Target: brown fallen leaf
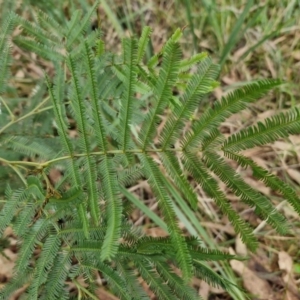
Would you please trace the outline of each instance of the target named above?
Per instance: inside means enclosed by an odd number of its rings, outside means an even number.
[[[266,280],[264,280],[260,278],[242,262],[240,261],[232,260],[231,259],[230,264],[233,269],[238,275],[242,277],[244,286],[247,291],[248,291],[258,299],[263,300],[274,300],[276,299],[271,287]],[[235,254],[234,250],[231,247],[229,250],[230,254]]]
[[[292,52],[291,55],[294,59],[300,61],[300,50],[296,50]]]
[[[13,276],[13,268],[15,264],[15,262],[17,258],[17,254],[13,253],[10,249],[6,249],[2,252],[4,252],[4,256],[3,254],[0,254],[0,277],[5,279],[8,280]],[[0,284],[1,286],[1,281]]]
[[[210,288],[209,284],[204,281],[203,282],[202,280],[200,285],[198,294],[200,295],[203,300],[208,300],[209,298]]]
[[[287,168],[286,171],[291,178],[296,182],[299,184],[300,184],[300,172],[296,170],[291,168]]]
[[[291,257],[288,253],[284,251],[280,251],[278,255],[278,263],[279,269],[283,271],[283,273],[282,278],[286,285],[286,295],[285,300],[299,300],[300,298],[300,291],[297,287],[293,274],[293,261]]]
[[[236,253],[239,255],[243,256],[247,256],[248,254],[247,246],[242,242],[241,237],[242,236],[238,235],[235,240],[235,245]]]
[[[105,300],[116,300],[120,299],[118,298],[107,291],[101,288],[98,288],[96,292],[96,297],[97,295],[98,299]]]

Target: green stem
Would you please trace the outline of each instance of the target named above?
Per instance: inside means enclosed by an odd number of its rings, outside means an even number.
[[[3,162],[7,165],[12,168],[19,177],[24,184],[26,187],[27,185],[27,184],[26,180],[19,170],[15,165],[14,167],[14,164],[9,161],[4,159],[0,157],[0,163],[1,161]],[[24,163],[26,162],[21,161],[22,164],[22,162]]]
[[[59,157],[42,163],[35,162],[21,161],[9,161],[1,157],[0,158],[0,162],[7,164],[12,167],[15,165],[19,165],[30,166],[35,167],[39,169],[42,169],[56,162],[63,161],[69,159],[83,157],[88,156],[86,155],[100,156],[112,154],[119,154],[136,153],[134,154],[141,153],[147,153],[151,152],[156,153],[169,151],[176,152],[181,152],[185,151],[181,148],[168,148],[166,149],[161,148],[157,149],[130,149],[123,151],[125,150],[111,150],[104,152],[105,151],[91,152],[89,154],[85,153],[76,154]],[[198,152],[200,148],[189,148],[189,152]]]
[[[81,295],[81,292],[82,291],[87,295],[91,298],[90,299],[98,300],[98,298],[92,294],[85,288],[81,285],[80,284],[77,280],[73,279],[73,283],[75,284],[78,289],[79,295]],[[82,296],[79,297],[81,298],[77,298],[80,299],[82,298]]]
[[[12,120],[16,119],[15,118],[14,114],[12,112],[2,97],[0,97],[0,99],[3,104],[9,113],[9,115],[10,115]]]
[[[21,117],[17,119],[15,119],[15,117],[12,113],[11,116],[12,120],[9,122],[4,126],[0,129],[0,134],[4,132],[7,128],[14,124],[19,122],[33,115],[41,112],[47,110],[52,109],[52,106],[50,106],[40,109],[40,107],[46,103],[49,99],[49,97],[47,97],[39,104],[35,107],[35,109]],[[4,101],[1,102],[5,103]]]

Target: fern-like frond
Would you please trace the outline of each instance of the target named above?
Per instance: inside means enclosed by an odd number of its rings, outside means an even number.
[[[181,52],[178,44],[172,41],[172,39],[166,43],[163,59],[162,66],[158,77],[155,84],[153,94],[155,95],[155,99],[153,105],[154,106],[147,114],[140,133],[140,140],[144,151],[151,142],[152,137],[153,138],[158,120],[158,117],[162,112],[168,103],[172,95],[172,88],[175,83],[177,79],[180,64]]]
[[[195,246],[193,247],[189,247],[189,250],[193,259],[193,260],[204,261],[212,261],[229,260],[233,259],[238,260],[245,260],[245,258],[235,256],[219,250],[200,247]]]
[[[15,151],[19,153],[21,153],[30,157],[35,157],[37,154],[40,158],[47,159],[55,157],[55,151],[49,147],[50,148],[45,148],[44,145],[37,141],[21,136],[13,136],[4,141],[7,143],[7,147],[11,148]]]
[[[210,152],[205,152],[205,164],[233,191],[239,198],[250,206],[255,208],[255,212],[264,219],[266,219],[268,223],[274,227],[279,233],[284,234],[286,233],[288,228],[286,220],[283,215],[276,210],[271,203],[270,199],[264,196],[244,182],[241,178],[221,157],[214,153]]]
[[[1,53],[7,46],[7,41],[9,34],[13,31],[16,19],[16,15],[12,12],[10,12],[4,19],[2,23],[1,24],[2,28],[1,26],[0,44],[0,49]]]
[[[42,285],[47,281],[48,273],[53,265],[53,263],[58,253],[61,241],[57,235],[50,235],[46,240],[43,246],[41,254],[36,264],[34,272],[34,276],[28,292],[30,299],[39,299],[39,290]]]
[[[50,81],[46,75],[46,80],[50,96],[53,106],[53,111],[56,118],[57,126],[57,130],[63,146],[65,152],[72,158],[74,154],[73,146],[68,135],[68,125],[65,110],[64,104],[57,98],[57,95],[61,95],[62,93],[61,91],[55,92],[54,88]],[[73,159],[69,159],[69,164],[70,168],[69,169],[75,182],[75,186],[81,186],[78,167]],[[63,80],[62,74],[62,70],[60,69],[57,74],[57,80]],[[56,86],[60,86],[58,83],[58,81]]]
[[[169,175],[174,181],[174,182],[179,189],[182,193],[185,198],[190,203],[191,207],[195,210],[197,209],[198,200],[196,195],[193,191],[190,184],[184,176],[182,170],[176,157],[175,157],[173,152],[169,151],[165,151],[160,154],[161,159],[163,164]]]
[[[137,101],[134,96],[135,92],[135,87],[137,79],[137,49],[138,51],[137,41],[134,39],[123,39],[123,50],[124,64],[123,68],[124,72],[123,82],[124,88],[124,92],[121,101],[120,117],[121,137],[121,147],[124,151],[129,148],[130,134],[130,127],[132,124],[132,115],[135,109]]]
[[[112,289],[118,297],[123,300],[131,300],[132,298],[131,294],[129,293],[128,288],[126,284],[126,278],[121,277],[116,270],[115,270],[108,265],[97,260],[93,264],[89,264],[85,263],[81,266],[89,268],[93,270],[98,270],[103,274],[105,278],[109,283],[111,285]]]
[[[193,154],[189,153],[184,153],[184,163],[185,167],[189,170],[197,182],[201,185],[203,189],[209,197],[213,198],[218,206],[225,215],[227,215],[230,221],[233,225],[236,232],[240,233],[243,241],[253,251],[257,248],[257,241],[253,235],[251,228],[248,226],[232,208],[222,191],[220,191],[218,184],[214,178],[210,174],[201,161],[198,160]]]
[[[166,254],[171,257],[174,257],[174,248],[171,241],[170,237],[162,237],[158,238],[150,237],[142,237],[137,241],[136,246],[136,250],[138,253],[142,253],[150,255],[153,254]],[[218,250],[205,248],[199,246],[199,240],[194,237],[190,237],[185,239],[185,241],[188,245],[188,250],[192,258],[193,259],[208,261],[228,260],[233,259],[243,260],[245,258],[240,258],[234,255],[229,254]]]
[[[119,189],[116,172],[115,172],[111,158],[105,156],[101,162],[99,168],[103,191],[106,204],[107,227],[107,231],[105,237],[102,248],[101,256],[101,260],[111,259],[115,256],[117,252],[120,235],[121,224],[122,214],[122,205],[119,193]]]
[[[30,231],[26,236],[25,234],[23,241],[22,246],[20,249],[18,257],[16,264],[16,270],[21,271],[25,270],[28,266],[29,265],[30,257],[32,256],[36,243],[41,241],[41,240],[46,234],[46,233],[50,226],[49,222],[45,219],[39,219],[32,227]]]
[[[40,57],[50,61],[55,62],[63,61],[64,57],[59,51],[58,49],[53,49],[53,48],[41,43],[34,40],[28,37],[15,37],[13,41],[17,45],[27,50],[28,51],[33,52],[40,56]]]
[[[9,224],[13,218],[15,214],[18,209],[18,207],[24,204],[28,198],[28,194],[26,190],[24,189],[20,189],[13,192],[14,193],[9,193],[9,198],[8,196],[7,201],[1,210],[0,215],[0,235],[2,235],[4,230]]]
[[[73,58],[70,55],[69,60],[70,70],[72,75],[72,79],[74,90],[74,101],[72,101],[72,105],[76,114],[75,118],[78,125],[80,144],[82,148],[83,153],[87,153],[83,163],[86,168],[85,175],[88,187],[88,201],[90,210],[93,220],[95,224],[99,224],[100,213],[99,204],[99,195],[96,183],[97,179],[95,159],[90,155],[91,149],[91,144],[90,139],[88,135],[88,123],[86,117],[86,111],[85,106],[81,92],[81,88],[77,72]]]
[[[213,84],[219,72],[219,66],[213,63],[210,58],[205,58],[201,63],[198,68],[197,73],[192,76],[188,83],[184,93],[180,100],[179,104],[174,108],[173,113],[165,125],[160,138],[163,149],[172,145],[179,135],[180,131],[183,127],[185,123],[191,116],[194,111],[197,107],[204,96],[210,92],[213,88]]]
[[[209,151],[214,151],[221,148],[220,146],[224,143],[225,138],[223,134],[221,134],[220,130],[215,128],[215,129],[210,130],[210,133],[205,135],[202,141],[201,146],[201,150],[204,151],[208,150]]]
[[[190,132],[187,134],[182,143],[182,147],[185,149],[188,147],[195,147],[198,143],[202,141],[205,135],[205,132],[209,132],[214,129],[218,127],[223,121],[231,115],[240,111],[246,108],[248,103],[252,102],[258,98],[261,97],[273,88],[282,83],[278,80],[261,80],[238,89],[231,93],[227,96],[222,98],[221,101],[216,101],[213,108],[208,108],[201,116],[201,118],[194,123]]]
[[[284,114],[285,113],[281,113],[265,120],[265,124],[259,122],[256,126],[252,126],[244,129],[235,134],[231,135],[224,143],[223,147],[224,151],[236,152],[257,146],[260,146],[265,144],[270,143],[281,138],[286,137],[290,134],[300,134],[300,111],[297,107]]]
[[[83,230],[86,239],[87,238],[89,237],[89,223],[86,211],[87,211],[87,208],[84,202],[82,203],[80,203],[78,207],[78,213],[82,224]]]
[[[84,196],[82,188],[76,187],[71,187],[70,189],[58,197],[50,197],[49,199],[49,203],[52,203],[57,205],[57,207],[64,206],[70,207],[74,206],[73,207],[83,202],[84,200]]]
[[[84,230],[81,225],[82,224],[77,222],[79,221],[73,222],[75,221],[71,222],[66,222],[66,224],[63,229],[61,229],[58,233],[62,238],[66,238],[69,236],[75,237],[73,238],[78,241],[82,241],[87,239],[85,235]],[[91,227],[91,225],[88,229],[89,234],[88,239],[101,241],[104,240],[105,233],[107,228],[105,226],[97,227]]]
[[[254,177],[262,181],[269,187],[273,190],[280,192],[296,211],[300,214],[300,198],[292,188],[286,183],[282,181],[271,173],[265,169],[259,166],[251,159],[239,154],[233,152],[225,151],[224,154],[229,158],[235,161],[243,167],[249,167],[252,169]]]
[[[14,13],[10,12],[5,18],[3,15],[4,19],[1,25],[0,42],[0,54],[1,52],[0,61],[0,94],[1,94],[6,91],[6,82],[8,78],[9,74],[9,68],[11,60],[11,52],[10,54],[11,47],[10,42],[8,38],[11,33],[13,30],[16,21],[16,17]]]
[[[11,299],[12,294],[17,290],[23,287],[29,282],[32,276],[32,274],[31,269],[27,270],[24,270],[21,277],[16,275],[12,278],[10,280],[0,291],[0,299]]]
[[[7,88],[7,84],[6,82],[9,76],[9,67],[11,60],[11,52],[10,54],[11,47],[8,45],[7,45],[1,50],[0,65],[0,94],[4,93],[5,92]]]
[[[67,133],[68,133],[68,124],[64,104],[60,100],[64,93],[64,84],[63,73],[62,68],[58,68],[57,75],[55,79],[56,85],[58,88],[54,89],[54,88],[50,81],[46,75],[46,80],[49,92],[53,105],[53,109],[57,122],[57,128],[58,132],[64,151],[69,155],[69,159],[67,162],[67,167],[66,178],[69,174],[73,180],[73,184],[74,188],[78,187],[82,187],[81,179],[79,175],[79,168],[77,162],[73,159],[74,153],[74,148]],[[97,200],[95,194],[95,182],[89,184],[91,188],[89,191],[92,195],[91,199],[89,199],[91,204],[91,208],[95,208],[93,216],[94,218],[94,222],[98,222],[97,214],[98,206],[94,207],[95,203]],[[87,226],[86,214],[83,210],[83,204],[80,204],[78,214],[85,230],[87,236]],[[87,161],[90,163],[89,167],[94,166],[93,161]],[[95,178],[94,173],[89,174],[89,178],[91,177]]]
[[[58,36],[52,34],[53,30],[53,27],[51,34],[43,29],[39,24],[35,24],[26,20],[21,17],[17,15],[15,17],[20,25],[20,28],[21,26],[23,32],[22,33],[33,38],[35,41],[39,43],[49,47],[50,48],[55,44],[60,44],[61,42],[62,37],[56,37]],[[56,27],[54,32],[56,32],[58,28],[57,29]]]
[[[57,78],[56,80],[57,84],[55,87],[59,87],[60,91],[56,91],[56,90],[50,80],[46,75],[46,80],[51,100],[52,100],[53,110],[55,117],[57,128],[58,133],[61,139],[62,145],[64,149],[65,153],[69,154],[71,158],[73,155],[73,148],[72,144],[68,135],[68,129],[69,125],[66,116],[65,108],[63,103],[61,102],[61,98],[56,97],[62,94],[62,92],[64,84],[63,73],[61,69],[57,71]],[[75,179],[77,182],[75,183],[79,186],[78,178],[76,175]]]
[[[198,296],[195,290],[189,286],[187,286],[184,282],[181,277],[180,277],[176,274],[174,272],[167,263],[158,261],[157,260],[154,264],[155,268],[157,272],[165,281],[170,288],[173,293],[179,298],[177,299],[188,300],[200,300],[201,298],[202,297]]]
[[[176,299],[169,286],[164,283],[162,283],[161,278],[159,278],[158,274],[154,269],[152,265],[147,261],[146,260],[142,262],[135,261],[135,264],[144,280],[148,284],[150,289],[160,298],[158,299],[172,300]]]
[[[138,275],[136,270],[132,270],[128,265],[121,262],[117,262],[117,268],[118,272],[123,279],[125,280],[128,292],[131,297],[132,300],[150,300],[150,298],[147,294],[145,290],[144,290],[139,281]]]
[[[28,233],[31,229],[29,225],[32,223],[34,216],[36,212],[36,206],[31,203],[25,203],[22,207],[21,212],[17,215],[14,223],[12,228],[13,228],[14,233],[18,236],[22,238],[26,235],[28,234]]]
[[[144,91],[146,91],[150,94],[152,94],[152,89],[155,87],[156,81],[157,78],[151,74],[149,74],[148,70],[139,64],[137,65],[139,72],[139,76],[141,79],[142,80],[147,83],[147,85],[142,82],[139,82],[145,86],[144,89]]]
[[[69,51],[71,51],[74,46],[74,43],[80,41],[80,38],[90,25],[92,15],[99,4],[99,1],[95,1],[94,5],[91,7],[87,13],[85,13],[84,17],[81,21],[80,18],[80,13],[79,9],[75,14],[74,12],[73,16],[69,22],[68,27],[68,31],[66,35],[67,41],[66,46]]]
[[[181,72],[185,72],[189,70],[192,67],[199,63],[200,63],[208,57],[208,56],[207,52],[200,52],[202,53],[198,53],[189,58],[185,59],[182,60],[180,64],[180,70]]]
[[[137,61],[137,63],[139,63],[141,62],[146,51],[146,48],[150,39],[150,36],[152,31],[150,27],[147,26],[143,28],[141,36],[138,43]]]
[[[193,262],[195,275],[200,278],[202,279],[211,285],[216,287],[220,287],[228,291],[232,290],[233,287],[237,288],[238,287],[228,280],[224,278],[218,274],[209,267],[203,263],[197,260],[194,260]]]
[[[137,182],[142,176],[141,166],[139,165],[135,165],[135,166],[125,169],[117,173],[118,178],[118,182],[119,182],[121,186],[126,186],[124,187],[130,186]]]
[[[149,183],[157,197],[163,214],[170,233],[173,246],[176,254],[176,258],[177,262],[181,269],[183,273],[183,277],[186,281],[190,278],[191,274],[191,258],[188,252],[187,245],[185,242],[177,223],[176,217],[173,209],[171,200],[169,196],[166,192],[164,187],[162,183],[160,170],[150,157],[148,157],[145,155],[140,155],[143,165],[144,169],[149,181]]]
[[[147,236],[139,239],[136,244],[136,250],[138,253],[151,254],[156,254],[169,253],[174,254],[174,248],[171,241],[170,237],[160,237],[156,238]]]
[[[45,285],[45,290],[41,298],[45,300],[50,299],[69,300],[69,294],[65,286],[65,281],[68,275],[71,264],[71,259],[70,254],[66,252],[63,252],[58,254],[51,269],[48,275],[48,279]]]
[[[136,260],[142,261],[143,260],[146,258],[151,260],[152,261],[159,260],[163,257],[161,257],[161,253],[157,253],[157,251],[156,250],[148,251],[141,251],[141,253],[131,246],[121,245],[119,248],[118,252],[118,256],[122,258],[123,259],[135,261]],[[174,254],[173,252],[173,256],[174,258]]]
[[[39,28],[44,29],[44,33],[46,31],[48,36],[50,33],[50,38],[52,41],[60,43],[63,40],[64,34],[66,31],[65,27],[60,24],[59,22],[49,15],[45,13],[42,11],[38,10],[36,13],[36,17]]]
[[[93,107],[92,113],[96,128],[95,133],[95,134],[97,138],[97,144],[101,150],[106,151],[107,149],[106,133],[103,119],[103,115],[101,113],[101,108],[99,104],[99,95],[97,87],[96,75],[95,70],[95,63],[92,54],[91,50],[87,43],[84,44],[85,48],[85,56],[87,64],[87,72],[90,84],[91,84],[91,94],[90,92],[91,99],[92,109]]]

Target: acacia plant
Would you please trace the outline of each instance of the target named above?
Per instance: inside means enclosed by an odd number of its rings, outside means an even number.
[[[237,113],[281,83],[277,80],[265,79],[243,86],[207,107],[204,100],[216,86],[219,67],[204,52],[183,60],[179,42],[182,31],[178,29],[157,54],[147,61],[145,53],[151,34],[150,28],[145,27],[139,39],[133,37],[122,40],[122,55],[107,51],[98,31],[89,30],[92,10],[82,18],[77,11],[64,26],[40,12],[30,22],[11,12],[1,28],[0,85],[1,99],[0,156],[1,168],[17,175],[20,185],[12,187],[8,182],[5,201],[0,214],[0,235],[10,226],[19,242],[18,256],[12,280],[0,291],[0,299],[7,299],[18,288],[27,286],[23,299],[70,299],[74,296],[66,286],[71,282],[77,289],[79,300],[84,296],[95,300],[96,276],[107,282],[109,290],[121,299],[150,299],[142,282],[146,282],[159,299],[198,299],[196,291],[189,285],[194,275],[227,290],[237,287],[209,267],[205,262],[237,258],[221,251],[204,248],[199,237],[186,236],[179,227],[174,207],[175,200],[170,188],[175,189],[196,212],[200,198],[194,191],[194,184],[200,185],[207,196],[213,199],[222,213],[226,215],[245,244],[254,252],[257,241],[249,224],[243,220],[233,208],[218,184],[217,177],[235,194],[280,233],[285,234],[289,228],[285,219],[275,208],[270,200],[245,182],[231,166],[230,161],[236,162],[240,167],[252,169],[255,178],[279,193],[300,213],[300,202],[294,190],[285,183],[242,154],[243,150],[269,143],[293,133],[300,133],[300,115],[297,107],[225,137],[218,128],[226,118]],[[18,47],[29,53],[34,53],[44,61],[52,63],[53,68],[45,69],[45,76],[39,80],[26,102],[16,98],[10,74],[11,52],[12,47]],[[137,197],[126,189],[141,179],[146,180],[156,198],[162,220],[154,219],[166,229],[168,236],[154,238],[145,234],[130,222],[130,213],[135,206],[130,202]],[[50,182],[49,173],[54,169],[60,170],[61,178],[56,182]],[[15,116],[13,108],[21,105],[20,114]],[[70,137],[70,126],[76,130],[76,137]],[[14,28],[22,28],[13,35]],[[83,285],[79,279],[84,279],[87,285]]]

